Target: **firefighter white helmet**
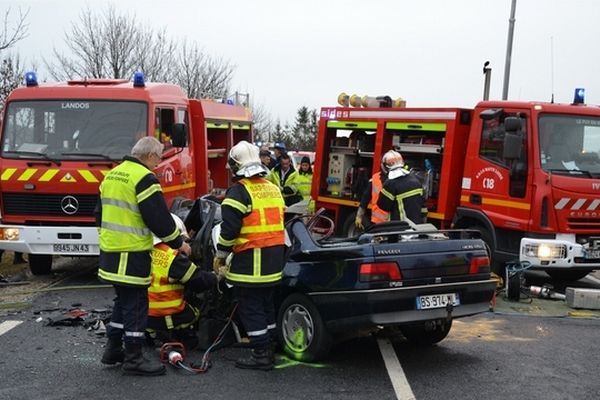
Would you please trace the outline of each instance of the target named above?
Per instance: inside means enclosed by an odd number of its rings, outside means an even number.
[[[184,238],[185,239],[189,238],[189,236],[187,230],[183,221],[176,215],[172,213],[171,214],[172,218],[174,221],[181,234]],[[153,241],[154,245],[161,243],[160,239],[154,235],[153,236]]]
[[[232,147],[229,153],[228,166],[235,175],[240,176],[249,177],[257,175],[263,175],[268,172],[261,162],[259,155],[259,148],[246,141],[241,141]]]
[[[405,166],[403,158],[399,152],[392,150],[386,152],[382,158],[382,164],[385,164],[388,170],[388,179],[394,179],[403,176],[407,175],[411,172],[405,168]]]
[[[382,157],[381,163],[381,167],[385,172],[389,172],[391,170],[396,168],[400,168],[404,166],[404,163],[402,155],[396,151],[392,150],[387,151]]]

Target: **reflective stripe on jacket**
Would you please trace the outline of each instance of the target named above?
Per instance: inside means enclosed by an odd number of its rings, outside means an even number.
[[[131,286],[142,287],[147,287],[150,283],[150,265],[151,263],[150,252],[146,251],[140,252],[108,252],[100,251],[98,277],[107,282]]]
[[[153,173],[143,165],[131,161],[125,160],[107,174],[100,186],[100,193],[102,208],[102,222],[99,235],[99,243],[101,251],[110,252],[123,252],[151,250],[153,242],[152,233],[147,227],[138,208],[138,203],[156,192],[161,192],[160,184],[156,184],[151,186],[143,192],[136,194],[136,186],[144,176]]]
[[[382,210],[377,204],[379,194],[383,187],[383,183],[381,179],[381,173],[377,173],[372,176],[371,187],[371,198],[370,202],[371,210],[371,222],[375,224],[385,222],[390,220],[390,216],[389,212]]]
[[[422,223],[422,218],[421,211],[422,213],[423,196],[423,191],[422,187],[410,190],[397,194],[393,194],[389,192],[385,189],[382,189],[381,194],[389,199],[393,200],[398,210],[398,220],[404,220],[409,219],[415,223]],[[413,212],[414,216],[407,215],[405,204],[405,200],[409,199],[412,198],[418,199],[418,214]]]
[[[177,250],[172,249],[165,244],[160,243],[156,245],[152,251],[152,265],[151,282],[148,289],[149,307],[149,316],[158,317],[171,315],[179,313],[183,311],[185,307],[184,292],[184,284],[180,281],[175,281],[169,277],[169,272],[171,265],[177,254]],[[194,270],[190,268],[192,274]]]

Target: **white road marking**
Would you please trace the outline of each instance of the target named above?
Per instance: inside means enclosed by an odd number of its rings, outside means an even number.
[[[409,384],[393,347],[389,340],[381,338],[377,339],[380,351],[396,395],[397,399],[402,400],[414,400],[416,399]]]
[[[2,335],[7,332],[19,325],[24,321],[9,320],[4,322],[0,323],[0,335]]]

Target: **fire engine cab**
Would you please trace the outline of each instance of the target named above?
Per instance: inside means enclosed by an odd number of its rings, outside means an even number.
[[[342,95],[342,107],[321,108],[312,194],[317,208],[325,207],[341,229],[337,234],[348,235],[353,233],[356,210],[366,182],[379,171],[382,154],[391,149],[399,150],[408,165],[423,183],[429,221],[442,228],[452,227],[477,229],[491,249],[495,271],[501,271],[506,261],[528,261],[533,268],[543,269],[553,276],[566,279],[578,279],[600,266],[600,107],[583,104],[582,90],[578,90],[573,104],[505,101],[482,101],[474,109],[454,108],[412,108],[396,107],[384,97],[379,108],[372,101],[364,107],[351,107]]]
[[[128,154],[138,139],[148,135],[157,137],[164,145],[163,160],[155,171],[160,180],[168,205],[177,206],[179,199],[193,199],[205,193],[221,194],[231,183],[226,167],[228,150],[240,140],[252,141],[251,116],[246,107],[207,100],[189,99],[179,86],[163,83],[146,83],[142,73],[136,73],[133,80],[81,80],[39,85],[35,73],[26,73],[26,86],[16,89],[8,96],[3,116],[0,159],[0,249],[27,253],[33,274],[49,273],[54,255],[86,256],[99,254],[98,236],[94,215],[99,185],[106,173]]]

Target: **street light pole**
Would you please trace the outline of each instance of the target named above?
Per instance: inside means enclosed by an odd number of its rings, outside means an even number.
[[[508,96],[508,91],[510,72],[511,59],[513,38],[514,30],[515,18],[516,0],[512,0],[511,11],[509,21],[509,25],[506,56],[505,62],[504,81],[503,89],[502,100],[507,100]]]

